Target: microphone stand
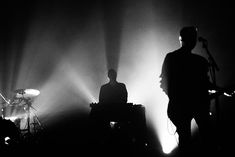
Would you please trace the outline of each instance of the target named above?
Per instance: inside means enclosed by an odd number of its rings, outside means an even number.
[[[206,52],[208,55],[208,59],[210,66],[210,72],[212,83],[215,89],[216,87],[217,89],[216,75],[216,71],[219,71],[219,68],[211,54],[208,48],[208,44],[207,40],[203,40],[205,41],[202,41],[202,46],[206,51]],[[215,102],[216,122],[216,126],[218,129],[216,130],[220,132],[220,118],[219,105],[219,101],[218,97],[219,96],[215,97]]]

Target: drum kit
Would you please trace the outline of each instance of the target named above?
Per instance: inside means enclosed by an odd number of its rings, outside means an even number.
[[[14,91],[13,92],[13,97],[11,100],[7,100],[0,92],[0,95],[4,101],[2,107],[2,120],[9,120],[13,122],[17,127],[21,131],[27,131],[27,133],[31,133],[30,125],[31,109],[33,109],[35,110],[32,105],[33,100],[40,94],[40,91],[35,89],[18,89]],[[25,127],[23,127],[28,129],[22,129],[21,124],[21,120],[24,119],[25,119]],[[37,117],[36,117],[38,125],[41,125],[40,122]]]

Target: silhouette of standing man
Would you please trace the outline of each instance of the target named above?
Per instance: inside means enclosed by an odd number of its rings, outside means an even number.
[[[190,152],[191,125],[191,120],[194,118],[198,126],[200,134],[202,138],[203,142],[207,147],[208,151],[211,146],[208,142],[211,140],[209,109],[210,107],[210,99],[208,91],[210,89],[211,85],[208,73],[209,67],[208,61],[201,56],[192,53],[192,51],[196,45],[197,41],[197,28],[192,26],[188,26],[181,29],[179,39],[181,46],[180,48],[174,51],[167,54],[164,60],[160,77],[161,77],[161,87],[168,96],[169,100],[167,111],[168,117],[173,123],[176,127],[176,130],[179,136],[179,149],[180,155],[184,156],[188,156]]]
[[[121,83],[117,82],[116,77],[117,79],[117,72],[113,69],[109,69],[108,74],[109,81],[108,83],[101,86],[99,97],[99,103],[107,103],[122,104],[127,103],[127,91],[126,87],[124,83]]]

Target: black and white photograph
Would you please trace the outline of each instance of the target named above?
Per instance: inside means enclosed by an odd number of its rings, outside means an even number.
[[[234,153],[233,145],[235,138],[234,130],[235,110],[235,81],[234,22],[234,6],[231,1],[195,0],[51,0],[25,0],[15,1],[7,0],[0,3],[0,121],[0,156],[56,156],[61,155],[95,157],[93,156],[114,157],[126,156],[131,157],[196,157],[200,156],[215,157],[223,157]]]

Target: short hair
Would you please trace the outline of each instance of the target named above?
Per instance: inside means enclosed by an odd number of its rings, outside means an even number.
[[[116,70],[112,69],[109,69],[108,72],[108,77],[111,78],[109,77],[116,78],[117,77],[117,73]]]
[[[181,40],[185,41],[188,40],[195,39],[197,36],[197,27],[193,26],[185,26],[187,27],[183,27],[180,31],[180,36]]]

